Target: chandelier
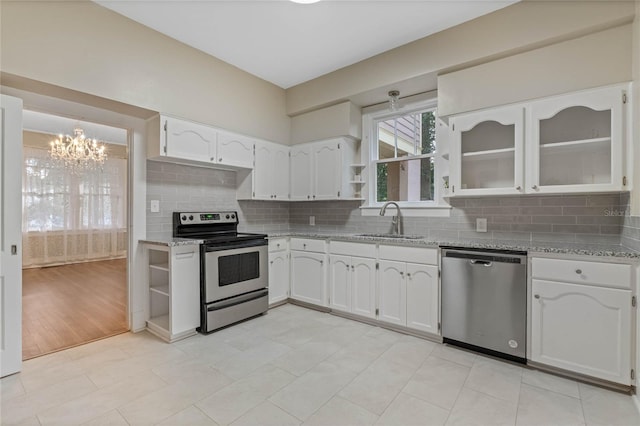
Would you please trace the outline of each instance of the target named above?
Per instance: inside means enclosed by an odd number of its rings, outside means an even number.
[[[84,131],[80,128],[74,128],[74,136],[60,134],[57,139],[50,142],[50,157],[56,161],[63,163],[64,167],[75,173],[80,173],[86,170],[92,170],[103,165],[107,157],[104,144],[99,143],[96,139],[85,138]]]

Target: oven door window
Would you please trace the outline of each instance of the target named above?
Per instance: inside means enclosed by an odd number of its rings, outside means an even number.
[[[219,286],[225,286],[259,278],[260,276],[259,258],[260,253],[257,251],[250,252],[218,257]]]

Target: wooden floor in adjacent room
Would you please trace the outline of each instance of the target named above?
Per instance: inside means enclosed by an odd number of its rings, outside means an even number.
[[[118,259],[23,270],[23,304],[22,308],[23,328],[23,359],[28,359],[124,332],[128,329],[126,316],[127,304],[126,259]]]

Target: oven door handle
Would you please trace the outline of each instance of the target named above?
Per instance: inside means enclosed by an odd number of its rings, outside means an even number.
[[[268,245],[268,239],[262,239],[260,240],[256,240],[246,241],[235,243],[230,244],[214,245],[209,245],[205,244],[203,247],[205,252],[213,252],[226,250],[247,248],[254,247],[264,246]]]

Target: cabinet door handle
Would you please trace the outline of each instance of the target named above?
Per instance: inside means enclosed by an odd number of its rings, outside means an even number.
[[[217,160],[220,162],[222,162],[222,158],[221,157]]]
[[[310,199],[310,195],[308,195],[307,198]]]
[[[539,294],[535,294],[534,296],[536,299],[540,299],[540,295]]]
[[[316,197],[316,195],[313,195],[313,199],[317,198]]]
[[[355,269],[354,265],[351,265],[352,272],[354,269],[355,271]]]
[[[279,248],[280,247],[280,243],[278,243],[275,245]]]
[[[407,277],[410,279],[411,278],[411,274],[409,273],[407,273]]]
[[[580,269],[576,269],[576,274],[580,274],[578,275],[582,274],[582,270]]]
[[[537,190],[538,188],[538,186],[537,185],[533,185],[531,188],[534,190]]]
[[[272,261],[269,263],[273,265],[274,261]]]
[[[518,191],[522,190],[521,189],[521,186],[517,186],[516,189]]]
[[[404,272],[400,272],[401,277],[404,277]]]
[[[306,243],[303,244],[303,249],[306,249]]]
[[[212,161],[215,161],[215,159],[216,158],[212,157],[211,156],[210,161],[214,162]]]

